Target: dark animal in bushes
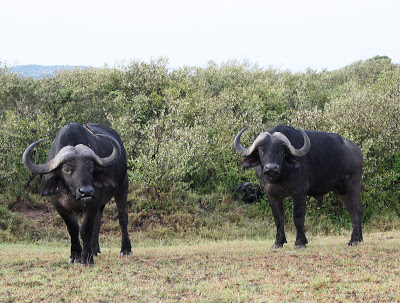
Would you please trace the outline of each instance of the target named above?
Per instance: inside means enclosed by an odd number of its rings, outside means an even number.
[[[68,263],[80,262],[85,265],[93,265],[93,256],[100,252],[98,239],[101,222],[101,217],[106,203],[114,197],[118,210],[118,217],[122,233],[121,255],[131,254],[131,246],[127,228],[128,219],[127,204],[128,181],[126,159],[126,153],[122,142],[116,131],[102,124],[82,124],[72,123],[62,128],[54,139],[45,164],[33,164],[30,156],[33,149],[41,143],[43,139],[31,144],[23,154],[23,162],[26,168],[36,174],[45,174],[46,183],[42,192],[42,196],[51,195],[54,206],[65,222],[71,238],[71,255]],[[80,212],[83,217],[80,230],[75,214]],[[83,249],[79,239],[79,233],[82,239]]]
[[[313,131],[297,130],[289,126],[279,125],[259,135],[249,148],[244,148],[240,142],[241,135],[247,128],[242,129],[236,136],[234,140],[234,145],[237,152],[244,157],[242,165],[244,169],[256,167],[257,175],[262,186],[265,190],[273,213],[277,230],[276,239],[273,247],[282,247],[286,240],[284,229],[284,213],[282,199],[291,195],[294,204],[293,211],[294,221],[297,232],[295,244],[297,248],[305,247],[308,242],[304,230],[306,199],[307,195],[312,196],[321,201],[323,196],[332,190],[338,197],[351,216],[353,228],[349,245],[356,245],[363,240],[361,226],[362,207],[360,202],[360,198],[363,158],[362,152],[357,145],[337,134]]]
[[[250,182],[242,182],[237,185],[234,189],[234,193],[236,197],[240,197],[244,203],[252,203],[258,201],[261,195],[260,191]]]

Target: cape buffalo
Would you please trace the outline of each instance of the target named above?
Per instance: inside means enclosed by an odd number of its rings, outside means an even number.
[[[244,157],[243,162],[243,169],[256,167],[257,175],[262,186],[265,190],[273,213],[277,231],[274,247],[282,247],[284,243],[287,243],[284,230],[284,214],[282,200],[288,196],[292,196],[294,205],[293,210],[294,222],[297,232],[295,244],[296,248],[303,248],[308,243],[304,231],[306,200],[307,195],[312,196],[321,201],[323,196],[331,190],[339,198],[351,216],[353,228],[349,245],[356,245],[363,240],[361,226],[361,217],[362,209],[360,198],[363,158],[362,152],[357,145],[337,134],[313,131],[297,130],[289,126],[279,125],[259,135],[249,148],[244,148],[240,143],[240,138],[246,127],[237,134],[234,140],[234,145],[237,152]]]
[[[131,253],[131,246],[127,228],[128,219],[127,204],[128,181],[126,159],[126,153],[122,142],[116,131],[102,124],[82,124],[72,123],[62,128],[55,138],[49,152],[46,163],[42,164],[34,164],[30,158],[31,151],[43,141],[43,139],[32,144],[25,150],[22,160],[26,168],[36,174],[45,174],[46,183],[41,196],[52,195],[52,202],[58,212],[65,222],[71,238],[71,255],[68,263],[80,262],[85,265],[93,266],[93,256],[100,252],[98,240],[102,213],[106,204],[113,196],[117,204],[119,222],[122,233],[121,256]],[[80,229],[74,213],[81,213],[83,217]],[[80,243],[79,232],[82,239],[83,249]]]

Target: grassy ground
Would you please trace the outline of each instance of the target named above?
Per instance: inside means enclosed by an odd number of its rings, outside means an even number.
[[[400,301],[400,231],[365,234],[363,243],[356,247],[347,247],[349,235],[316,237],[309,237],[308,249],[294,250],[292,237],[288,238],[289,242],[283,249],[271,250],[272,240],[224,241],[218,242],[206,241],[201,243],[172,245],[140,244],[135,247],[132,255],[122,258],[118,257],[120,251],[112,242],[103,241],[102,254],[95,259],[95,266],[91,268],[83,268],[79,265],[67,265],[69,250],[67,242],[35,244],[0,244],[0,302],[7,302],[209,302],[373,302]]]

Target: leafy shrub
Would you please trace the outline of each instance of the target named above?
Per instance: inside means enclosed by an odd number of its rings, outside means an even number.
[[[246,125],[250,126],[243,138],[243,145],[249,145],[258,134],[270,127],[282,123],[305,128],[338,133],[358,144],[364,153],[364,169],[362,201],[364,208],[364,222],[383,210],[391,210],[400,215],[400,153],[398,149],[400,137],[399,113],[400,109],[400,69],[386,57],[375,57],[364,61],[359,61],[338,70],[318,72],[311,70],[301,73],[260,68],[247,62],[230,61],[220,65],[210,62],[205,68],[189,67],[170,70],[166,59],[153,60],[149,62],[132,61],[113,68],[108,67],[71,70],[58,72],[55,76],[36,80],[9,73],[6,65],[0,62],[0,105],[3,110],[0,116],[0,192],[8,191],[16,195],[33,188],[28,181],[32,178],[21,163],[22,153],[29,144],[41,138],[49,139],[36,150],[35,161],[44,162],[52,140],[62,126],[72,122],[100,122],[111,126],[119,132],[127,150],[132,191],[149,197],[140,199],[141,209],[175,211],[192,207],[187,200],[191,192],[197,195],[228,195],[242,179],[257,183],[254,171],[241,172],[241,157],[233,150],[233,137]],[[323,205],[325,214],[333,224],[346,225],[345,212],[340,214],[331,195]],[[258,212],[268,211],[267,200],[259,204]],[[317,212],[311,208],[309,213],[318,226]],[[233,214],[228,220],[237,222]],[[213,207],[210,211],[224,211]]]

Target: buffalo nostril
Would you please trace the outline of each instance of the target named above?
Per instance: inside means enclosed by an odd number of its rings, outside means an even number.
[[[266,164],[264,167],[264,172],[263,170],[264,175],[265,175],[271,178],[276,178],[280,173],[280,166],[277,164]]]
[[[79,189],[79,193],[81,197],[90,197],[92,196],[94,191],[93,187],[89,186],[87,187],[83,187]]]
[[[279,165],[275,164],[267,164],[265,165],[265,169],[268,173],[270,171],[274,172],[278,172],[279,168]]]

